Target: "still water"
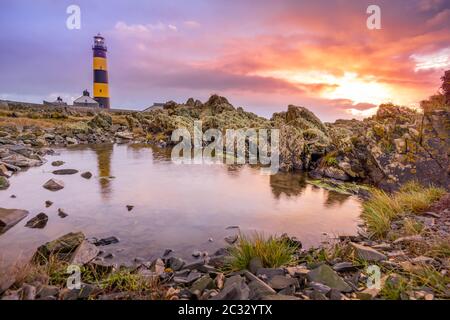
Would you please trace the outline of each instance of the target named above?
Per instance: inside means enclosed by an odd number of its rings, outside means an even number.
[[[338,194],[308,184],[302,174],[292,174],[280,173],[274,176],[261,175],[259,169],[248,166],[206,165],[183,165],[173,164],[167,154],[147,146],[133,145],[97,145],[93,146],[80,146],[57,150],[59,155],[47,157],[48,161],[45,165],[22,172],[10,179],[11,187],[5,191],[0,191],[0,207],[29,210],[30,215],[5,233],[0,236],[0,261],[7,264],[22,258],[27,259],[38,246],[69,232],[83,231],[87,237],[103,238],[116,235],[121,242],[101,248],[106,252],[113,253],[115,262],[130,262],[136,257],[147,259],[161,256],[166,249],[173,249],[175,255],[189,259],[194,250],[213,252],[226,244],[223,238],[237,231],[226,227],[239,226],[242,233],[262,232],[268,235],[286,233],[302,241],[304,247],[317,245],[331,235],[356,233],[361,202],[355,197]],[[51,161],[65,160],[64,168],[91,171],[94,175],[89,181],[78,174],[69,176],[54,176]],[[23,225],[41,211],[50,217],[44,229],[29,229]],[[65,188],[54,193],[41,187],[50,177],[64,181]],[[68,214],[65,219],[58,217],[58,207]],[[54,203],[50,208],[45,207],[46,199]],[[132,212],[127,210],[126,205],[134,205]],[[13,193],[17,198],[10,198]]]

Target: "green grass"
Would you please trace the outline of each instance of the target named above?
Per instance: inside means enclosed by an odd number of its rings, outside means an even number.
[[[250,261],[255,257],[260,258],[264,267],[270,268],[274,268],[289,264],[294,262],[294,254],[298,249],[298,247],[294,245],[287,239],[281,238],[277,238],[273,236],[267,237],[260,233],[255,233],[250,236],[241,236],[237,243],[232,247],[230,249],[231,258],[229,264],[229,268],[232,270],[242,270],[248,268]]]
[[[416,182],[409,182],[402,187],[399,191],[391,195],[379,190],[373,191],[371,198],[363,204],[363,208],[362,217],[365,221],[370,232],[377,238],[384,238],[390,230],[391,222],[395,219],[408,214],[418,214],[424,211],[435,201],[445,194],[445,190],[440,188],[432,187],[426,187],[422,186]]]
[[[137,292],[146,289],[147,285],[140,275],[131,273],[129,270],[120,270],[111,274],[102,281],[102,288],[107,291],[116,291],[121,292],[128,291]]]
[[[328,154],[324,156],[324,161],[327,165],[328,166],[337,166],[338,164],[338,162],[336,158],[336,153],[332,152],[333,153],[328,153]]]
[[[396,280],[388,280],[382,289],[380,293],[381,297],[387,300],[400,300],[405,293],[410,289],[410,285],[408,280],[406,278],[397,275],[395,279]]]

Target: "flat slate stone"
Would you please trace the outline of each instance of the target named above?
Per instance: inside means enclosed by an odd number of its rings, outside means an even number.
[[[370,247],[369,247],[354,243],[351,243],[356,252],[357,256],[361,259],[371,262],[377,262],[382,261],[387,259],[386,255]]]
[[[4,232],[19,222],[26,217],[29,213],[29,212],[25,210],[0,208],[0,234]]]
[[[53,174],[58,175],[70,175],[77,174],[78,172],[78,170],[72,169],[62,169],[58,170],[54,170],[53,173]]]
[[[352,288],[329,266],[324,264],[310,271],[307,276],[309,281],[321,283],[333,289],[337,290],[341,292],[351,292]]]

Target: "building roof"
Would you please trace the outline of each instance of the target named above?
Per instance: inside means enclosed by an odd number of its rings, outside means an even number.
[[[143,110],[142,112],[150,112],[156,110],[162,110],[165,104],[163,103],[154,103],[153,105]]]
[[[92,104],[99,105],[97,101],[90,97],[85,95],[84,95],[74,100],[74,106],[75,104],[80,105],[86,105],[86,104],[90,105]]]

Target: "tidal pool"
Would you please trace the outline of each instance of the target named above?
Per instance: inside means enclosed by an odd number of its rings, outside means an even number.
[[[228,226],[239,226],[242,233],[261,232],[267,235],[286,233],[301,240],[304,247],[315,246],[329,236],[356,233],[361,207],[359,198],[340,194],[310,185],[301,173],[280,173],[273,176],[261,175],[259,169],[248,166],[202,165],[175,165],[163,151],[140,145],[106,145],[80,146],[56,150],[60,155],[48,156],[46,165],[21,172],[10,179],[11,186],[8,190],[0,191],[0,207],[7,208],[25,209],[30,212],[29,216],[0,236],[0,262],[10,264],[20,259],[28,259],[39,245],[70,232],[81,231],[88,237],[102,238],[112,236],[118,237],[121,242],[101,248],[106,252],[115,255],[113,261],[124,263],[131,261],[136,257],[150,259],[161,256],[166,249],[173,249],[175,255],[189,260],[193,251],[198,250],[212,252],[227,245],[223,238],[238,231]],[[44,229],[32,229],[25,227],[26,222],[42,211],[50,217]],[[63,168],[80,170],[78,174],[67,176],[56,176],[51,172],[56,169],[50,163],[56,160],[66,161]],[[50,177],[64,181],[65,188],[54,193],[41,187]],[[79,175],[85,171],[93,172],[93,176],[89,181]],[[64,219],[58,216],[58,207],[69,215]],[[53,205],[46,209],[45,200],[53,201]],[[133,210],[128,211],[126,205],[134,206]]]

